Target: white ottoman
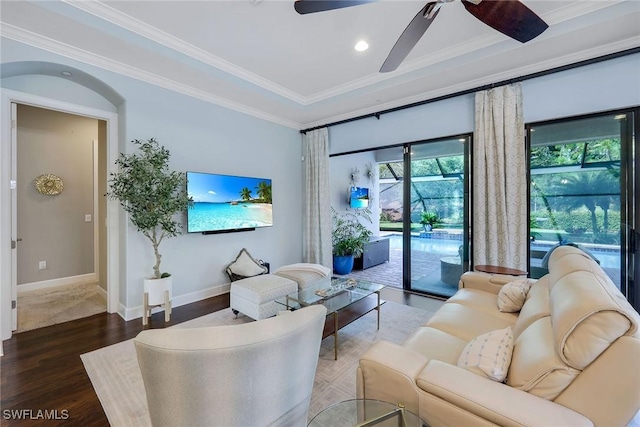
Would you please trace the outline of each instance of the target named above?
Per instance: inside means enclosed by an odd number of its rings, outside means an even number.
[[[278,311],[283,310],[285,307],[273,301],[276,299],[298,291],[298,284],[293,280],[276,275],[264,274],[232,282],[230,292],[230,305],[232,310],[240,312],[256,320],[267,318],[276,315]]]

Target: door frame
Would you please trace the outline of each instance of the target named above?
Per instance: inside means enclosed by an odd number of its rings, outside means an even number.
[[[16,308],[11,305],[17,296],[17,284],[14,268],[17,251],[9,243],[17,239],[12,212],[14,208],[12,200],[15,191],[11,189],[12,185],[5,185],[16,181],[16,172],[13,166],[15,151],[12,147],[12,133],[15,125],[12,121],[11,110],[11,103],[28,105],[102,120],[107,123],[106,141],[107,147],[107,178],[114,169],[115,162],[119,154],[118,129],[118,113],[93,108],[3,88],[0,109],[0,121],[2,129],[0,148],[0,181],[6,184],[0,186],[0,240],[5,243],[0,245],[0,314],[0,331],[2,340],[9,339],[15,327],[13,320],[16,319]],[[107,200],[106,234],[107,244],[107,312],[111,313],[118,312],[119,304],[119,292],[118,279],[120,274],[119,263],[119,206],[117,201]]]

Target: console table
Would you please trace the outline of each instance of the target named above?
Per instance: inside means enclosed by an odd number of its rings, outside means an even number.
[[[385,237],[372,236],[369,242],[365,244],[364,251],[362,256],[354,259],[354,269],[363,270],[376,265],[389,261],[389,239]]]

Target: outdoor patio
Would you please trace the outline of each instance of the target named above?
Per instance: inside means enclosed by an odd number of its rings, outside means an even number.
[[[452,285],[445,283],[441,280],[441,259],[447,257],[452,257],[452,254],[428,252],[421,250],[412,250],[412,284],[413,290],[427,292],[446,297],[453,295],[457,289],[457,285]],[[388,286],[402,289],[402,269],[403,259],[402,248],[397,245],[390,245],[389,262],[368,268],[365,270],[354,270],[348,275],[351,277],[367,280]]]

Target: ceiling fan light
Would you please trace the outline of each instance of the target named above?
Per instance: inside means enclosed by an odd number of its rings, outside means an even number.
[[[361,52],[366,51],[369,47],[368,43],[366,41],[362,40],[359,40],[354,47],[355,50]]]

